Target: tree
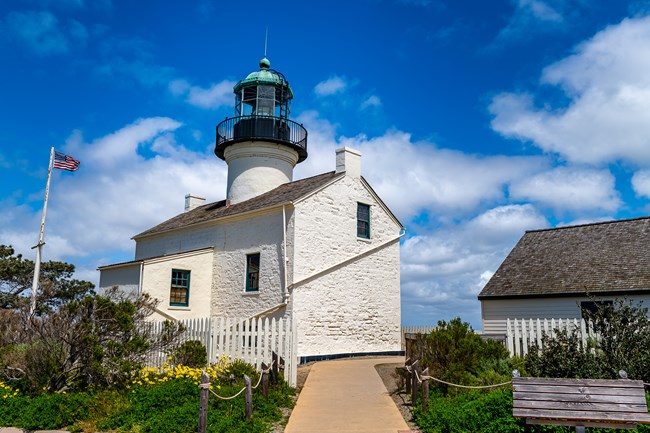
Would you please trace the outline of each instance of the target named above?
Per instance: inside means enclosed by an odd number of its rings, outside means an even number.
[[[103,294],[95,294],[93,283],[73,279],[74,266],[63,262],[48,262],[43,264],[42,291],[38,295],[36,315],[29,314],[29,303],[26,297],[33,273],[33,263],[15,254],[11,247],[1,246],[0,251],[0,338],[0,378],[16,381],[26,391],[39,392],[43,389],[54,392],[91,386],[121,386],[143,367],[150,351],[165,350],[174,345],[183,328],[178,324],[166,322],[163,333],[154,334],[148,318],[155,310],[158,301],[145,294],[132,298],[114,287]]]
[[[89,282],[72,278],[75,269],[74,265],[57,261],[42,262],[39,283],[40,290],[37,301],[39,307],[37,314],[49,310],[69,301],[77,300],[92,292],[94,285]],[[20,253],[16,255],[12,246],[0,245],[0,309],[11,309],[20,307],[27,301],[26,292],[31,293],[34,271],[34,261],[24,259]]]

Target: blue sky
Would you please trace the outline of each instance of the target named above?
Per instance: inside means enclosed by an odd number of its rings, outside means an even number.
[[[650,186],[650,2],[635,0],[400,0],[248,2],[182,1],[135,2],[112,0],[11,0],[0,3],[0,243],[10,244],[30,259],[37,239],[50,146],[82,160],[78,172],[54,172],[43,257],[76,263],[79,277],[98,282],[98,265],[133,259],[133,235],[182,211],[184,194],[191,192],[218,201],[225,196],[226,165],[213,155],[214,127],[233,111],[232,85],[258,67],[268,26],[268,55],[273,67],[287,75],[295,94],[291,117],[305,124],[309,132],[309,159],[296,168],[295,179],[334,170],[334,149],[345,144],[363,151],[363,174],[408,229],[402,248],[402,323],[430,324],[459,315],[480,329],[479,291],[526,229],[648,215]]]

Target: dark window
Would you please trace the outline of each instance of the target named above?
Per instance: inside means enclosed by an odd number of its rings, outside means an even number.
[[[613,305],[613,301],[582,301],[580,304],[582,318],[585,320],[591,320],[597,312],[599,308],[602,308],[608,306]]]
[[[252,292],[259,291],[259,282],[260,260],[260,253],[250,254],[246,256],[246,292]]]
[[[179,270],[173,269],[172,273],[170,295],[170,306],[189,306],[190,275],[190,271],[186,270]]]
[[[366,204],[358,203],[357,208],[357,236],[362,238],[369,239],[370,237],[370,206]]]

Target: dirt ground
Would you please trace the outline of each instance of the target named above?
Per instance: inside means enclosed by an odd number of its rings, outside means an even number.
[[[398,387],[398,378],[394,368],[399,366],[403,366],[403,362],[399,364],[380,364],[374,367],[382,379],[387,390],[409,427],[413,432],[417,432],[417,425],[413,422],[412,411],[412,406],[410,400],[410,396],[407,396],[404,392],[400,393]]]
[[[380,364],[374,367],[384,383],[387,390],[409,427],[414,432],[418,432],[417,427],[412,419],[410,397],[403,393],[398,392],[397,376],[395,373],[395,368],[404,364]],[[298,367],[297,390],[294,400],[295,403],[314,363],[308,363]],[[291,409],[283,410],[283,419],[274,425],[270,433],[284,433],[284,429],[289,419],[291,413]]]

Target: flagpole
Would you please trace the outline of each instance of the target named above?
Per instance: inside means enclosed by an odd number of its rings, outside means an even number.
[[[34,314],[36,307],[36,300],[40,276],[40,270],[42,250],[42,246],[45,244],[44,240],[44,234],[48,199],[50,186],[51,174],[53,167],[54,153],[55,151],[53,146],[51,150],[48,170],[48,174],[45,192],[44,204],[43,209],[38,244],[31,249],[37,248],[34,271],[34,275],[32,289],[32,293],[30,309],[30,317]]]

